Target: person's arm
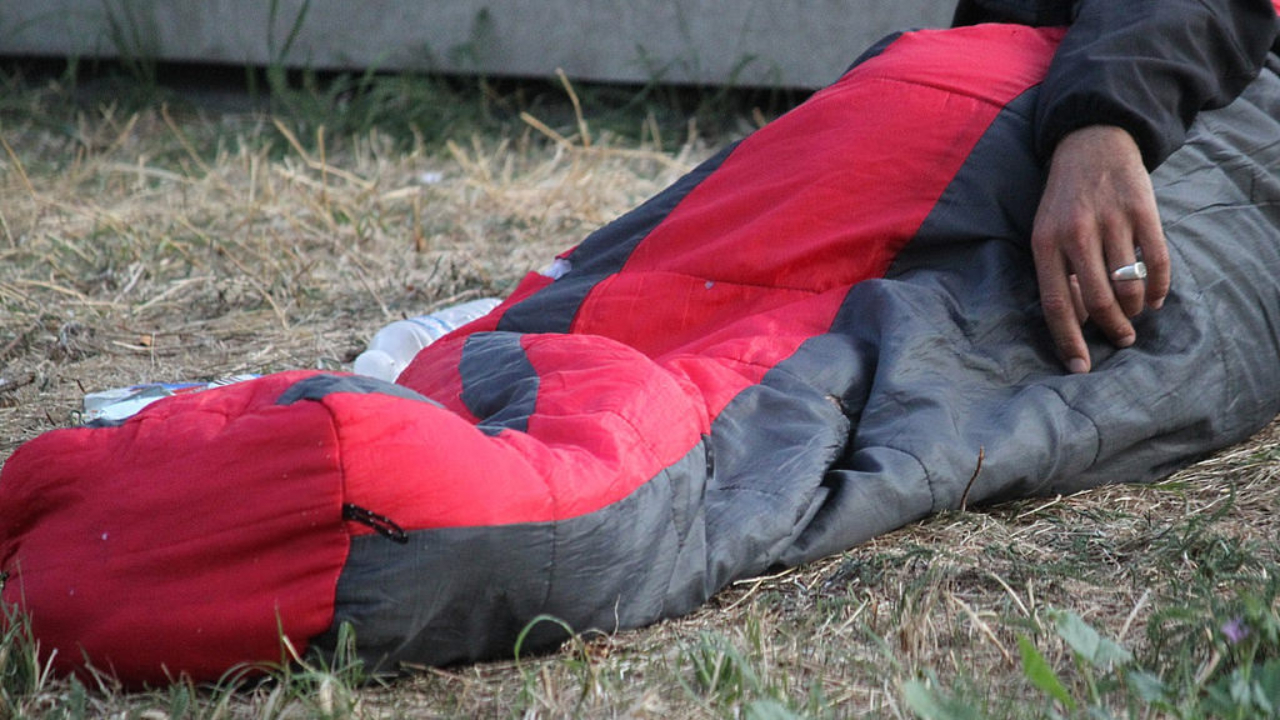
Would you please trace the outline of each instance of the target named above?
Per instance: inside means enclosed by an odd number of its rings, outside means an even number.
[[[1092,364],[1080,325],[1091,319],[1118,348],[1130,345],[1137,339],[1130,319],[1147,307],[1157,310],[1164,302],[1170,282],[1169,257],[1148,173],[1184,142],[1186,130],[1199,110],[1228,104],[1258,72],[1276,33],[1275,13],[1269,0],[1094,0],[1082,2],[1041,89],[1037,129],[1038,152],[1049,161],[1046,186],[1033,226],[1032,246],[1046,322],[1062,360],[1071,372],[1087,372]],[[1113,277],[1115,269],[1134,264],[1139,249],[1148,274],[1146,281]]]
[[[1099,124],[1121,126],[1135,138],[1148,171],[1153,169],[1183,143],[1187,129],[1199,110],[1223,106],[1235,98],[1259,71],[1276,34],[1275,10],[1270,0],[1084,0],[1075,4],[1075,15],[1041,87],[1037,119],[1037,143],[1041,157],[1049,160],[1061,139],[1076,129]]]

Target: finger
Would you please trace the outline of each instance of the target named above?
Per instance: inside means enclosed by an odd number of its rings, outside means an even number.
[[[1083,307],[1078,301],[1079,293],[1069,275],[1063,257],[1057,252],[1036,253],[1036,266],[1042,308],[1047,326],[1060,358],[1071,373],[1084,373],[1090,370],[1089,352],[1081,328],[1085,316],[1079,311]]]
[[[1132,238],[1126,237],[1120,240],[1109,242],[1106,253],[1108,260],[1110,283],[1113,296],[1121,311],[1127,318],[1135,317],[1143,311],[1146,299],[1146,286],[1145,279],[1149,272],[1146,263],[1139,261]]]
[[[1131,195],[1133,207],[1130,213],[1134,244],[1141,249],[1142,257],[1148,272],[1144,290],[1146,306],[1156,310],[1162,306],[1169,290],[1171,281],[1170,259],[1150,176],[1144,173],[1136,173],[1132,179],[1133,185]]]
[[[1128,347],[1135,341],[1136,335],[1128,316],[1118,300],[1115,285],[1120,284],[1113,281],[1111,269],[1099,257],[1083,263],[1085,267],[1077,269],[1080,283],[1081,299],[1091,321],[1104,333],[1111,343],[1118,347]],[[1141,285],[1141,283],[1132,281],[1126,284]]]
[[[1146,213],[1146,206],[1140,201],[1134,209],[1126,205],[1111,209],[1099,224],[1112,298],[1125,318],[1132,318],[1141,313],[1145,305],[1146,295],[1145,279],[1149,272],[1137,244],[1136,222]],[[1114,325],[1122,336],[1125,332],[1125,328],[1116,320]],[[1140,199],[1143,195],[1140,190],[1137,194]]]
[[[1143,260],[1148,272],[1145,284],[1145,301],[1147,306],[1153,309],[1158,309],[1163,306],[1171,285],[1171,268],[1170,257],[1164,233],[1157,216],[1153,222],[1145,222],[1137,228],[1135,239],[1141,248]]]
[[[1069,288],[1071,295],[1072,302],[1078,322],[1082,325],[1088,320],[1088,313],[1084,305],[1081,293],[1078,276],[1073,273],[1069,277]]]

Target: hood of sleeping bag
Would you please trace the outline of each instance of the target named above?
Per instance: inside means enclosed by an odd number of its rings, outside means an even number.
[[[291,372],[158,401],[122,423],[54,430],[18,448],[0,474],[0,560],[4,602],[26,613],[41,648],[63,672],[91,665],[136,686],[184,676],[206,681],[251,664],[289,662],[288,650],[331,652],[345,624],[371,668],[510,657],[518,636],[537,617],[551,614],[576,630],[631,628],[690,611],[732,580],[832,553],[914,520],[960,504],[1154,478],[1248,434],[1277,413],[1280,213],[1279,144],[1280,90],[1273,68],[1162,168],[1156,179],[1175,260],[1174,290],[1162,311],[1140,319],[1138,345],[1118,352],[1094,337],[1095,370],[1087,376],[1064,376],[1042,324],[1026,238],[1043,178],[1031,146],[1036,89],[1061,32],[991,25],[889,37],[804,105],[710,159],[677,183],[563,254],[569,271],[557,279],[531,274],[496,311],[423,350],[395,384],[338,374]],[[564,631],[545,622],[531,627],[523,648],[554,647]]]

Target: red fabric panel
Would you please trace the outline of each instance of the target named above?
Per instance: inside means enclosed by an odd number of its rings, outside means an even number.
[[[158,403],[117,429],[66,429],[48,433],[21,447],[5,464],[6,496],[0,511],[0,527],[5,527],[0,565],[15,571],[4,589],[3,601],[27,609],[44,654],[56,649],[56,665],[74,671],[86,653],[93,664],[137,683],[166,683],[168,667],[202,679],[215,679],[229,667],[248,661],[281,661],[278,625],[300,651],[331,624],[336,583],[350,544],[342,522],[342,488],[336,441],[327,410],[310,402],[282,408],[273,404],[281,391],[300,375],[294,373]]]
[[[334,393],[319,402],[334,416],[342,449],[342,465],[347,501],[388,517],[407,530],[469,524],[482,526],[548,515],[549,497],[527,458],[477,429],[469,420],[429,403],[381,395]],[[367,529],[351,526],[352,533],[368,533]]]
[[[536,411],[526,432],[504,432],[496,437],[485,435],[464,419],[426,403],[378,395],[332,394],[321,402],[333,412],[342,449],[342,464],[348,501],[390,517],[406,529],[553,521],[583,515],[622,499],[689,452],[709,429],[697,389],[627,347],[603,338],[568,335],[532,335],[524,339],[526,354],[542,379]]]
[[[770,341],[754,341],[750,363],[730,385],[708,388],[717,397],[731,396],[795,351],[801,341],[828,326],[839,306],[842,290],[864,279],[880,277],[920,225],[999,110],[1041,79],[1062,32],[987,26],[956,30],[908,33],[798,109],[752,135],[639,245],[620,274],[595,287],[580,311],[572,331],[608,336],[653,356],[700,354],[713,345],[766,332]],[[971,42],[971,34],[1007,33],[1009,42]],[[779,326],[795,330],[783,337],[771,333]]]

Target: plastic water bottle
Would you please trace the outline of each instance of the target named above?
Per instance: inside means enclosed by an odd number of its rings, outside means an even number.
[[[423,348],[457,328],[485,316],[501,302],[495,298],[483,298],[446,308],[430,314],[393,322],[379,330],[373,337],[367,349],[356,358],[353,368],[354,373],[393,382]]]

